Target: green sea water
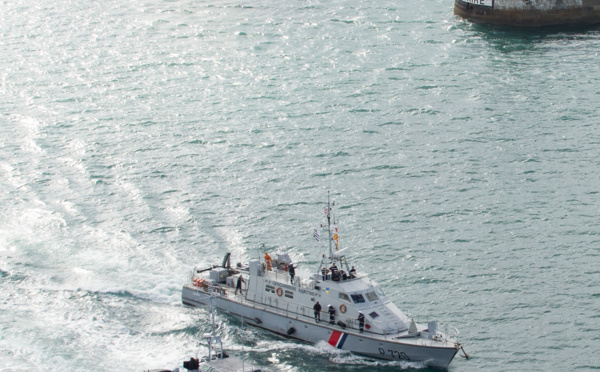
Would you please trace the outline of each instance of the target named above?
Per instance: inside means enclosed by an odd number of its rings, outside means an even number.
[[[255,257],[262,248],[288,251],[301,269],[313,270],[325,246],[312,239],[312,230],[321,225],[328,190],[336,202],[341,245],[348,248],[350,262],[381,284],[390,299],[417,321],[439,320],[442,331],[456,329],[471,359],[455,358],[449,371],[583,371],[600,369],[600,279],[599,172],[600,30],[596,28],[558,28],[530,30],[477,26],[454,17],[452,0],[400,2],[394,1],[96,1],[19,0],[0,4],[0,371],[134,371],[176,366],[205,349],[200,335],[208,329],[207,311],[183,307],[179,293],[194,267],[219,263],[228,250],[236,262]],[[305,344],[246,327],[221,313],[218,318],[228,349],[275,371],[355,371],[428,370],[420,364],[376,361],[330,349],[326,343]]]

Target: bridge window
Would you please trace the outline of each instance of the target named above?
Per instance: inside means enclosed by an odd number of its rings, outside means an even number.
[[[350,302],[351,302],[351,301],[348,295],[344,293],[339,293],[339,298],[345,301]]]
[[[377,301],[379,299],[375,292],[368,292],[365,294],[368,300],[372,302],[375,301]]]
[[[361,294],[351,294],[352,299],[354,302],[355,303],[364,303],[366,302],[364,298]]]

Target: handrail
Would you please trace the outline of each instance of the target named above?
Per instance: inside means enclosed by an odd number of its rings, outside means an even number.
[[[241,296],[238,301],[247,303],[249,302],[257,305],[261,305],[265,310],[273,306],[275,309],[285,311],[289,314],[293,314],[306,319],[314,320],[314,316],[306,315],[306,313],[310,314],[314,314],[314,309],[310,307],[302,305],[296,305],[297,311],[291,310],[294,306],[288,302],[286,302],[286,308],[280,307],[278,300],[275,305],[262,302],[255,301]],[[341,328],[347,328],[355,330],[359,330],[359,328],[354,326],[356,319],[346,316],[340,315],[336,310],[336,323],[341,320],[347,326]],[[208,285],[208,291],[216,292],[224,296],[225,296],[228,291],[233,290],[228,287],[222,286]],[[329,323],[329,312],[321,310],[320,312],[322,316],[321,321],[324,322]],[[386,334],[384,333],[367,331],[365,326],[364,333],[379,334]],[[195,288],[196,290],[200,290],[200,288]],[[302,312],[299,311],[301,308]]]
[[[238,301],[243,302],[251,302],[257,304],[263,305],[295,315],[304,319],[309,319],[314,320],[314,311],[312,307],[293,303],[286,302],[286,307],[281,306],[277,298],[275,303],[268,303],[255,301],[241,296]],[[335,322],[341,321],[347,326],[341,328],[347,328],[358,331],[358,323],[357,319],[342,314],[336,309]],[[227,297],[229,290],[234,291],[229,286],[212,283],[206,283],[203,289],[208,292],[216,293],[222,296]],[[366,333],[384,335],[389,334],[386,330],[394,328],[389,326],[389,322],[385,323],[377,320],[370,320],[371,325],[382,330],[378,333],[367,329],[367,322],[363,331]],[[282,270],[274,269],[275,270],[264,271],[265,278],[275,279],[275,281],[282,282],[279,280],[285,272],[285,278],[289,278],[288,272]],[[322,318],[321,321],[329,324],[329,314],[327,309],[321,311]],[[295,283],[303,278],[296,276],[294,282]],[[194,277],[195,269],[192,273],[192,277]],[[292,310],[295,304],[296,311]]]
[[[300,319],[304,321],[314,321],[314,310],[312,307],[285,302],[285,307],[277,301],[271,304],[263,302],[259,302],[240,295],[236,301],[242,302],[252,306],[253,308],[265,311],[275,312],[277,310],[287,313],[283,316],[289,317],[290,314],[296,316],[296,319]],[[342,321],[346,327],[339,327],[343,330],[348,329],[358,332],[358,320],[352,317],[342,315],[336,310],[335,319],[335,324],[339,326],[338,321]],[[207,285],[207,289],[196,287],[192,287],[199,292],[202,289],[209,292],[217,293],[223,297],[227,297],[227,292],[233,291],[233,288],[221,285],[213,285]],[[365,323],[365,327],[362,333],[376,335],[389,335],[382,327],[382,332],[375,332],[367,328],[367,323]],[[321,321],[329,325],[329,314],[327,310],[321,310]],[[444,341],[454,341],[446,330]],[[377,323],[370,320],[371,324]],[[296,310],[294,310],[294,305],[296,305]]]
[[[279,302],[277,300],[275,304],[269,304],[252,300],[241,296],[238,301],[243,302],[249,302],[275,308],[275,309],[284,311],[306,319],[314,320],[314,309],[308,306],[296,304],[297,311],[290,310],[294,304],[286,303],[288,308],[285,309],[279,306]],[[212,283],[210,284],[206,284],[203,289],[208,292],[216,293],[227,298],[227,292],[234,290],[227,286]],[[342,315],[341,316],[337,310],[335,315],[336,323],[341,320],[347,327],[343,327],[359,331],[359,329],[355,324],[356,319]],[[322,311],[320,312],[322,317],[321,321],[324,322],[329,323],[329,315],[328,311]],[[386,334],[383,332],[376,332],[368,331],[365,326],[364,332],[374,334]],[[195,287],[196,290],[200,290],[201,288]]]
[[[294,306],[288,302],[285,309],[279,306],[279,301],[275,306],[264,303],[251,300],[243,297],[240,301],[245,302],[251,302],[255,304],[269,307],[273,307],[278,310],[286,311],[288,314],[292,314],[299,318],[314,320],[314,309],[310,307],[302,305],[296,305],[297,311],[292,310]],[[336,318],[336,326],[338,321],[342,321],[346,326],[341,328],[347,328],[358,331],[359,329],[356,324],[357,320],[347,316],[341,315],[336,310],[335,320]],[[329,312],[321,310],[321,322],[329,323]],[[372,332],[365,329],[363,332],[374,334],[384,334],[386,333]]]

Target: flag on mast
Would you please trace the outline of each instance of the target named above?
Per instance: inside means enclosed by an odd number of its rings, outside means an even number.
[[[336,247],[336,251],[339,250],[338,232],[338,229],[336,226],[335,231],[335,232],[333,236],[333,240],[335,241]]]

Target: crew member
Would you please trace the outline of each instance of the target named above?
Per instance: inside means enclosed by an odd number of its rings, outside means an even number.
[[[293,265],[294,264],[290,264],[288,268],[289,276],[290,274],[290,283],[293,284],[293,282],[295,274],[295,269]]]
[[[325,267],[322,268],[322,273],[323,281],[327,280],[328,271],[329,270]]]
[[[365,318],[364,314],[361,312],[359,312],[358,320],[359,324],[359,331],[362,332],[363,332],[364,328]]]
[[[335,263],[333,263],[330,269],[330,270],[332,274],[332,275],[336,273],[337,273],[338,268],[337,267]]]
[[[330,318],[330,324],[335,324],[335,309],[330,303],[328,306]]]
[[[236,287],[235,295],[237,295],[238,291],[239,290],[241,294],[243,294],[242,287],[242,282],[245,283],[246,283],[244,279],[243,280],[242,276],[241,274],[238,278],[237,282]]]
[[[314,310],[315,319],[317,323],[320,321],[320,313],[322,308],[319,302],[317,301],[314,306],[313,308]]]
[[[267,270],[271,271],[271,263],[272,259],[268,254],[266,251],[265,254],[264,258],[267,265]]]
[[[340,270],[339,275],[340,276],[342,280],[347,280],[348,278],[348,276],[344,270]]]
[[[356,278],[356,271],[353,265],[350,271],[350,277],[353,278],[351,279]]]

